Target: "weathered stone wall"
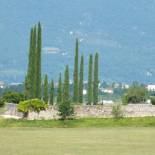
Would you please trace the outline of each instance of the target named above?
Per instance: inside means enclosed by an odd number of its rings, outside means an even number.
[[[108,104],[106,105],[88,106],[76,106],[75,109],[75,115],[77,118],[90,117],[96,117],[105,118],[112,117],[112,113],[111,115],[112,109],[112,105],[108,105]],[[155,106],[154,106],[150,104],[130,104],[126,106],[122,106],[122,109],[124,117],[138,117],[151,116],[155,116]],[[55,119],[59,118],[57,109],[54,105],[54,107],[50,107],[48,110],[40,112],[40,114],[35,113],[33,112],[29,114],[29,118],[27,119]]]

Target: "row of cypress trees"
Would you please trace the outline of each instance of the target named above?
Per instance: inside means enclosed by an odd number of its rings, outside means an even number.
[[[42,91],[42,87],[41,82],[42,84],[41,75],[41,59],[42,37],[42,30],[41,25],[39,22],[38,25],[31,28],[30,37],[29,58],[29,60],[27,72],[25,79],[25,95],[27,99],[37,98],[41,99],[43,95],[43,100],[47,103],[53,104],[55,100],[55,94],[54,81],[52,80],[50,84],[50,90],[49,87],[48,78],[46,74],[44,79],[43,86],[43,94]],[[75,53],[74,63],[73,84],[73,97],[72,99],[73,103],[83,103],[84,73],[84,59],[83,55],[81,55],[80,62],[80,67],[79,64],[79,42],[77,38],[76,40]],[[98,85],[99,81],[98,72],[98,53],[95,54],[94,64],[94,68],[93,65],[93,55],[89,55],[89,68],[88,75],[87,94],[87,104],[97,104],[98,100]],[[69,88],[70,90],[69,81],[69,66],[66,66],[64,76],[64,80],[62,83],[62,76],[60,73],[59,77],[56,98],[57,103],[61,103],[62,101],[69,100],[71,101]]]
[[[48,77],[49,76],[45,75],[43,85],[43,92],[42,97],[43,95],[43,100],[46,102],[44,103],[48,103],[52,105],[54,104],[55,94],[55,89],[54,82],[52,79],[50,83],[48,81]]]
[[[87,94],[87,104],[92,104],[92,102],[95,106],[98,102],[98,95],[99,89],[98,91],[99,83],[99,66],[98,68],[99,64],[99,57],[98,53],[95,54],[94,65],[94,71],[93,68],[93,57],[92,53],[89,57],[89,64],[88,75],[88,79]]]
[[[42,30],[41,25],[39,22],[38,25],[31,28],[30,37],[29,55],[29,60],[27,72],[25,79],[25,94],[26,98],[32,99],[33,98],[41,98],[41,58],[42,40]]]
[[[84,72],[84,59],[83,55],[81,56],[80,65],[80,73],[79,70],[79,63],[78,65],[79,57],[79,43],[77,38],[76,41],[75,53],[74,64],[74,69],[73,80],[74,78],[73,85],[73,102],[76,103],[83,103],[83,90],[84,84],[83,86]],[[99,71],[98,66],[99,61],[99,57],[98,53],[95,54],[94,67],[94,71],[93,68],[93,56],[94,55],[90,54],[89,59],[88,79],[87,90],[87,104],[97,104],[98,100],[98,92],[99,76],[98,77]]]
[[[53,105],[55,101],[58,105],[62,103],[63,102],[71,102],[70,97],[70,92],[69,75],[69,69],[68,65],[67,65],[64,72],[64,79],[63,77],[64,81],[62,83],[62,79],[61,74],[60,72],[58,83],[57,89],[55,88],[53,79],[50,84],[48,81],[48,77],[49,76],[45,75],[43,85],[43,99],[45,102],[50,104]],[[56,94],[55,91],[56,90],[57,90],[57,92]]]

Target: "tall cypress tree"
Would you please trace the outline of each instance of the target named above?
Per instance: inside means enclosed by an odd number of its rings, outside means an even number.
[[[28,68],[27,73],[25,79],[25,94],[27,97],[28,98],[41,98],[41,43],[42,45],[41,36],[41,25],[39,22],[38,27],[34,26],[31,30],[30,39],[29,58]]]
[[[92,77],[93,67],[93,57],[91,54],[89,57],[89,65],[88,78],[88,86],[87,91],[88,99],[87,104],[91,105],[90,104],[92,103],[93,99],[93,86],[92,81],[93,81]]]
[[[62,99],[62,83],[61,72],[60,74],[58,83],[57,94],[57,104],[61,103]]]
[[[54,81],[52,79],[50,89],[50,104],[53,105],[54,105],[54,98],[55,94],[54,87]]]
[[[34,60],[35,62],[34,57],[35,59],[34,54],[35,54],[33,49],[34,33],[34,28],[31,28],[30,37],[29,53],[28,62],[28,66],[27,73],[25,79],[25,92],[26,98],[33,98],[33,89],[34,73],[34,66],[33,68],[34,64]]]
[[[35,69],[36,62],[36,58],[37,60],[36,55],[36,51],[37,41],[36,43],[37,35],[37,30],[36,25],[33,30],[33,36],[32,40],[33,38],[32,49],[32,54],[33,52],[32,57],[32,67],[31,65],[32,73],[32,98],[36,98],[36,88],[37,90],[36,83],[36,78],[34,77],[38,76],[36,74],[36,67]]]
[[[43,88],[44,86],[43,90],[44,88],[43,95],[43,100],[46,102],[44,103],[48,103],[49,94],[48,93],[48,77],[49,76],[45,75],[44,82]]]
[[[35,68],[36,72],[35,79],[36,90],[35,94],[36,96],[34,97],[39,98],[41,98],[41,57],[42,41],[42,32],[41,25],[42,24],[38,23],[37,34],[37,38],[36,42],[37,42],[35,53],[36,51],[36,57]]]
[[[75,53],[74,64],[74,73],[73,77],[74,81],[73,86],[74,84],[73,93],[73,102],[76,103],[78,102],[78,94],[79,96],[78,92],[79,88],[78,87],[78,62],[79,48],[79,43],[77,38],[76,41]]]
[[[98,71],[99,73],[98,64],[99,62],[98,61],[99,57],[97,52],[95,55],[94,66],[94,74],[93,89],[93,103],[95,106],[98,102],[98,90],[99,92],[98,88],[99,80]]]
[[[83,103],[83,83],[84,69],[84,58],[82,54],[80,62],[80,69],[79,78],[80,76],[79,83],[79,103]]]

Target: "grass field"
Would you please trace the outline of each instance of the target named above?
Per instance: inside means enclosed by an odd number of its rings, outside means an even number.
[[[71,120],[62,121],[58,120],[36,120],[32,121],[24,120],[4,119],[0,118],[0,155],[155,155],[155,117],[146,117],[142,118],[125,118],[116,120],[111,118],[107,119],[95,118],[87,118]]]
[[[149,128],[151,127],[144,128],[124,127],[120,128],[116,127],[114,128],[38,128],[0,128],[0,155],[155,155],[155,128]]]
[[[4,119],[0,118],[0,127],[31,127],[50,128],[89,128],[93,127],[97,128],[104,127],[155,127],[155,117],[144,117],[142,118],[124,118],[116,120],[111,118],[104,118],[106,119],[100,118],[83,118],[79,119],[62,121],[60,120],[31,120],[33,121],[27,120],[22,120],[8,119]]]

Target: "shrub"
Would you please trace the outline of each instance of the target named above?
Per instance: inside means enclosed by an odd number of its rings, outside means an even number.
[[[13,103],[18,104],[19,102],[24,100],[24,95],[20,93],[14,92],[7,92],[3,94],[2,99],[3,101],[9,103]]]
[[[155,96],[151,96],[150,98],[152,105],[155,105]]]
[[[132,85],[124,95],[122,98],[122,102],[125,104],[132,103],[144,103],[146,100],[148,95],[147,92],[146,88],[144,86],[140,85],[137,83],[133,83]]]
[[[66,119],[72,116],[73,116],[74,112],[74,108],[73,107],[70,103],[68,100],[68,102],[66,101],[67,102],[62,102],[59,104],[58,105],[59,116],[61,116],[61,119],[65,120]]]
[[[46,109],[47,108],[47,104],[46,104],[42,101],[38,99],[32,99],[24,101],[23,101],[19,103],[18,107],[18,111],[23,113],[23,117],[26,118],[28,116],[29,112],[33,112],[32,111],[39,113],[41,111]]]
[[[3,107],[5,103],[3,99],[0,99],[0,107]]]
[[[123,113],[121,104],[117,104],[119,103],[115,104],[114,104],[112,108],[112,114],[115,119],[118,119],[123,117]]]

